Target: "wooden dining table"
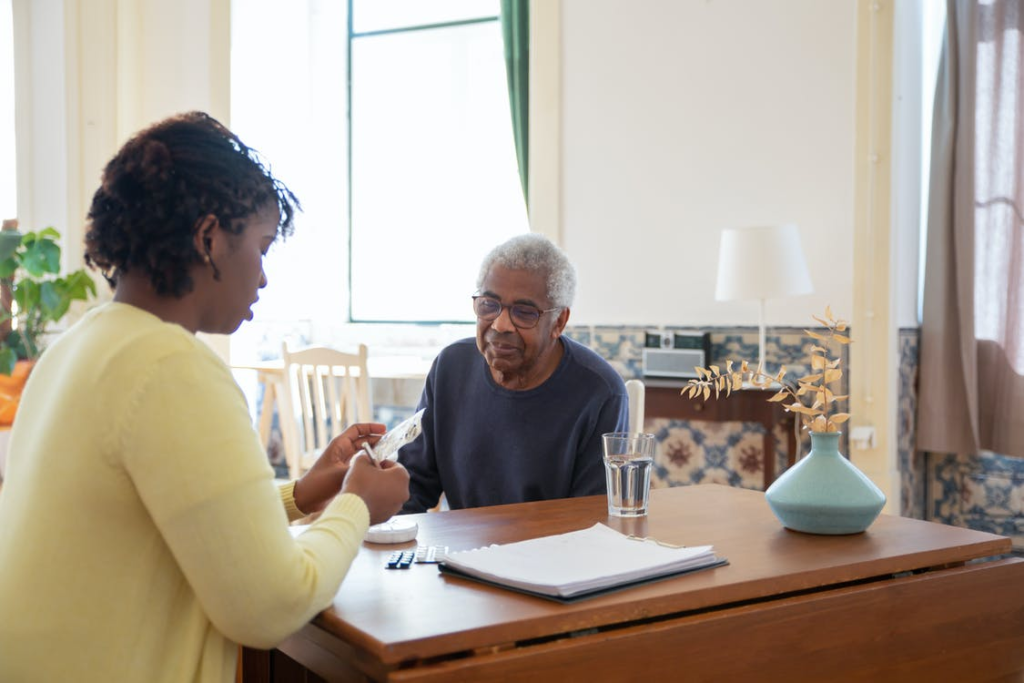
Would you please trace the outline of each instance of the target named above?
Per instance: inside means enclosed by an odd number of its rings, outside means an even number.
[[[1024,559],[1010,556],[1010,539],[988,533],[884,514],[864,533],[840,536],[811,535],[785,530],[771,513],[761,492],[713,485],[652,490],[648,517],[629,519],[609,517],[604,496],[518,504],[414,515],[419,528],[417,540],[394,546],[365,543],[330,607],[272,651],[244,650],[242,676],[245,681],[617,681],[638,680],[739,681],[1021,681],[1024,670]],[[438,572],[437,565],[415,564],[401,571],[384,568],[392,551],[436,544],[456,551],[574,531],[599,522],[621,531],[678,545],[712,545],[729,565],[635,586],[566,605]]]

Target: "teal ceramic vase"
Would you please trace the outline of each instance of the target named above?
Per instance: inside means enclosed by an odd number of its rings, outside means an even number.
[[[878,487],[839,452],[838,445],[841,432],[812,432],[810,453],[783,473],[766,491],[765,496],[772,511],[786,528],[804,533],[838,535],[863,532],[877,517],[886,502],[886,497]]]

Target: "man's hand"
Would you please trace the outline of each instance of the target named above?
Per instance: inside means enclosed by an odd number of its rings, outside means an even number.
[[[327,447],[311,468],[296,482],[293,492],[296,505],[301,512],[308,514],[320,511],[339,493],[353,457],[365,443],[375,444],[386,431],[386,425],[378,423],[358,423],[351,426],[329,443]]]

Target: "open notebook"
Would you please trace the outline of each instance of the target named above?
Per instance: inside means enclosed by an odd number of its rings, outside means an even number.
[[[727,564],[726,560],[715,555],[712,546],[668,547],[651,540],[636,539],[624,535],[599,522],[588,529],[508,544],[450,553],[439,567],[441,571],[548,598],[565,601],[587,597],[647,581]]]

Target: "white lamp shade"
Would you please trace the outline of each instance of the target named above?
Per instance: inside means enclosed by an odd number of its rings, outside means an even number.
[[[755,299],[763,300],[811,293],[813,289],[797,226],[789,224],[785,225],[758,227],[728,228],[722,230],[717,274],[716,299],[721,301]]]

